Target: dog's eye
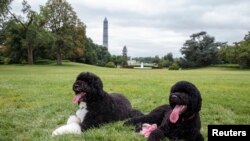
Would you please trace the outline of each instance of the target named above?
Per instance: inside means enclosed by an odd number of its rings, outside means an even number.
[[[74,89],[77,89],[79,86],[78,85],[74,85]]]

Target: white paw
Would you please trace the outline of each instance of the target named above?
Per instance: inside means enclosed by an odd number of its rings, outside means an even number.
[[[52,132],[52,136],[54,136],[66,134],[81,134],[81,128],[79,124],[75,123],[71,123],[71,124],[64,125],[58,128]]]
[[[68,118],[67,123],[68,124],[75,123],[80,124],[80,119],[74,115],[72,115]]]

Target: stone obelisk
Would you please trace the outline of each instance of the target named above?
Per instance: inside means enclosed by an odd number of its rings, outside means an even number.
[[[106,17],[105,18],[103,24],[103,46],[107,48],[108,50],[108,21]]]

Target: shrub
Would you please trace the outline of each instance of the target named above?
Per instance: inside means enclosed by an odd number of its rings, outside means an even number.
[[[0,56],[0,64],[4,64],[4,57]]]
[[[176,62],[174,63],[167,69],[172,70],[179,70],[181,68],[179,66]]]
[[[27,61],[23,59],[22,61],[21,59],[21,64],[27,64]]]
[[[39,65],[46,64],[51,64],[55,62],[55,61],[48,59],[38,59],[40,60],[36,60],[35,63],[36,64],[41,64]]]
[[[113,63],[115,62],[109,62],[104,66],[110,68],[115,68],[117,66]]]
[[[10,64],[11,59],[6,57],[6,58],[3,59],[3,64]]]

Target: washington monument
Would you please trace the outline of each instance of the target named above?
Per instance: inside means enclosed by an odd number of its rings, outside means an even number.
[[[108,21],[106,17],[105,18],[103,24],[103,46],[107,48],[108,50]]]

